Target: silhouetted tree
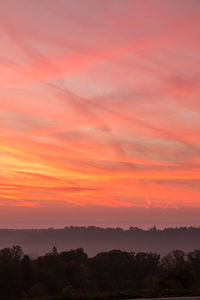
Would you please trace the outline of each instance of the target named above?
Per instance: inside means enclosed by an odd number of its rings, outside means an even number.
[[[23,254],[21,247],[17,246],[13,246],[12,248],[5,248],[1,250],[0,251],[0,299],[4,300],[9,299],[9,300],[18,297],[22,294],[23,288],[23,280],[20,261],[21,257]]]
[[[193,284],[192,285],[196,288],[200,288],[200,250],[198,249],[197,251],[197,249],[193,251],[188,253],[187,256],[188,263],[191,273],[191,280]]]
[[[189,288],[189,287],[191,283],[191,274],[189,266],[186,258],[186,254],[182,251],[180,250],[176,250],[171,252],[167,255],[161,260],[161,268],[160,279],[162,283],[162,285],[168,288],[173,289],[180,289]]]
[[[22,269],[23,278],[24,282],[24,288],[26,292],[30,289],[32,281],[32,272],[31,263],[30,259],[28,255],[25,255],[21,261]]]

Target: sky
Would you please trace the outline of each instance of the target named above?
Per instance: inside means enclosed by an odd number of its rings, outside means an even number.
[[[145,228],[155,225],[159,227],[199,225],[198,217],[200,212],[200,14],[200,0],[194,0],[41,0],[0,0],[0,227],[14,227],[18,228],[75,225],[89,225],[126,227],[135,225]]]

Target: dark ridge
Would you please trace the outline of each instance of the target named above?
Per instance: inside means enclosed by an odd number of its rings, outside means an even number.
[[[131,227],[127,230],[120,228],[102,228],[93,226],[83,227],[72,226],[59,229],[50,228],[46,229],[0,229],[0,248],[8,247],[14,244],[20,244],[23,248],[25,252],[33,256],[41,255],[45,253],[55,245],[60,251],[83,247],[90,257],[102,251],[108,251],[112,249],[119,249],[123,251],[140,251],[147,252],[151,251],[159,253],[163,256],[174,249],[180,249],[187,252],[200,248],[200,227],[186,227],[172,228],[158,229],[155,227],[146,230],[136,227]]]

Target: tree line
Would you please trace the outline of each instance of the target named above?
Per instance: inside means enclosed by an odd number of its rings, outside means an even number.
[[[191,295],[200,293],[200,250],[196,250],[186,253],[180,250],[173,251],[163,257],[158,254],[141,252],[135,253],[118,250],[114,250],[107,252],[102,252],[90,258],[81,247],[74,250],[58,252],[55,246],[49,253],[35,258],[31,258],[25,254],[20,246],[15,246],[0,250],[0,299],[4,300],[19,299],[39,299],[44,296],[52,296],[60,295],[58,299],[103,299],[102,292],[108,299],[108,294],[117,299],[130,295],[131,297],[150,296]]]

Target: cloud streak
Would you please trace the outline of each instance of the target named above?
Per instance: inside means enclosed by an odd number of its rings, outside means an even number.
[[[9,0],[0,4],[0,29],[2,40],[0,47],[0,187],[0,206],[11,206],[50,207],[54,201],[61,207],[94,205],[98,206],[156,208],[179,208],[183,205],[192,206],[199,205],[200,190],[198,187],[200,163],[199,158],[200,147],[199,140],[200,129],[199,84],[199,57],[200,43],[196,37],[199,33],[200,5],[195,1],[171,1],[163,3],[159,1],[94,1],[86,0],[84,4],[80,1],[17,1]]]

